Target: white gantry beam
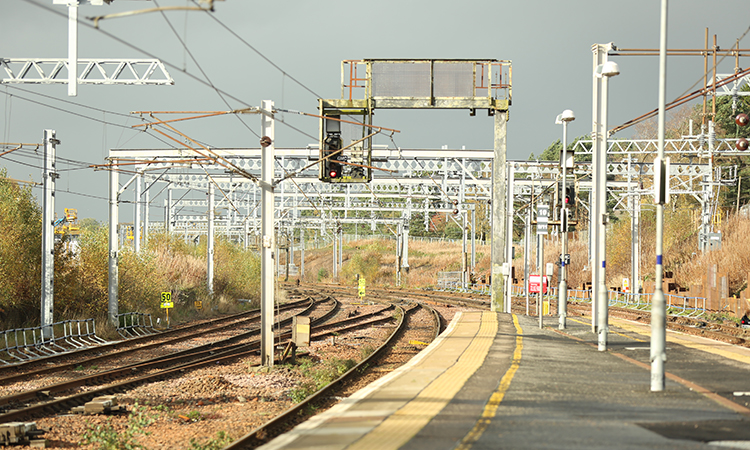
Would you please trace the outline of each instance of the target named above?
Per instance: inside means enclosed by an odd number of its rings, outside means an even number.
[[[157,59],[103,59],[78,59],[77,76],[78,84],[98,84],[111,85],[115,84],[136,85],[173,85],[174,81],[163,63]],[[0,65],[4,70],[6,76],[0,80],[1,84],[67,84],[68,80],[69,60],[62,58],[36,58],[32,59],[12,58],[0,58]]]

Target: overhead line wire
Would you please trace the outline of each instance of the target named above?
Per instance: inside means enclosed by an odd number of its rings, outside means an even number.
[[[129,126],[107,121],[64,109],[24,97],[17,95],[10,94],[3,92],[6,95],[21,99],[25,101],[56,110],[65,113],[70,114],[82,118],[105,124],[114,126],[126,129],[133,129]],[[146,133],[150,136],[158,140],[166,145],[171,145],[167,142],[158,137],[150,133]]]
[[[248,103],[238,98],[222,89],[212,85],[210,83],[170,62],[155,55],[113,34],[86,22],[79,21],[79,23],[95,30],[123,45],[139,52],[151,58],[158,59],[167,66],[180,72],[200,83],[211,88],[244,105],[250,107]],[[310,92],[322,99],[322,97],[285,72],[278,66],[237,35],[212,15],[210,15],[232,34],[236,36],[244,43],[260,55],[273,66],[284,73],[291,79]],[[64,18],[67,20],[67,15],[51,7],[39,3],[34,0],[24,0],[28,3],[46,10]],[[292,129],[306,136],[317,139],[280,119],[279,122]]]
[[[323,98],[323,97],[289,74],[249,43],[226,25],[214,15],[205,10],[211,18],[227,31],[235,37],[268,63],[284,75],[289,78],[301,87],[318,98]],[[196,4],[195,0],[192,0],[194,4]]]
[[[228,108],[232,109],[231,105],[227,101],[222,94],[222,93],[213,83],[208,75],[194,56],[184,41],[179,35],[167,17],[165,11],[160,10],[162,16],[189,56],[201,73],[205,78],[209,85],[217,94]],[[260,139],[260,135],[253,130],[240,116],[236,116],[239,121],[253,134]],[[159,7],[157,0],[153,0],[155,5]]]

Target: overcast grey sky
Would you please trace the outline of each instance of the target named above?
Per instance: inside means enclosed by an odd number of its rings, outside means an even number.
[[[562,135],[562,129],[553,120],[563,109],[573,109],[578,119],[569,126],[570,138],[588,133],[591,128],[591,44],[613,42],[620,48],[658,48],[660,0],[501,1],[381,0],[376,2],[342,1],[277,1],[217,0],[214,13],[171,11],[101,21],[100,32],[82,23],[79,28],[79,58],[140,58],[154,55],[169,64],[175,86],[79,86],[79,96],[68,98],[66,85],[1,85],[0,142],[41,142],[44,128],[55,129],[61,142],[57,156],[81,162],[59,165],[57,211],[77,207],[80,216],[106,220],[107,175],[81,167],[103,163],[109,148],[168,148],[152,135],[128,128],[139,120],[125,116],[134,110],[228,110],[226,102],[212,89],[182,72],[204,79],[191,54],[214,85],[234,98],[224,97],[232,109],[258,105],[268,98],[278,107],[316,113],[317,97],[338,98],[340,94],[340,62],[346,59],[385,58],[504,59],[513,63],[513,99],[508,126],[508,158],[525,160],[531,152],[538,154]],[[45,0],[3,0],[0,4],[1,58],[67,57],[67,8]],[[467,111],[377,111],[376,124],[402,130],[394,139],[401,148],[492,148],[492,120],[482,111],[470,118]],[[724,49],[731,47],[750,27],[750,5],[745,1],[674,0],[669,4],[669,48],[703,48],[705,27]],[[615,57],[622,73],[610,82],[610,126],[614,126],[657,107],[658,57]],[[243,116],[244,124],[235,117],[227,116],[181,124],[178,129],[214,147],[257,147],[260,124],[257,116]],[[704,70],[702,57],[669,57],[667,101],[694,89]],[[316,119],[286,114],[282,118],[302,132],[277,124],[276,146],[299,147],[314,142],[318,124]],[[161,6],[194,6],[194,2],[182,0],[135,1],[118,0],[107,6],[81,5],[79,19],[89,25],[84,17]],[[41,180],[41,159],[28,152],[4,156],[0,162],[14,178]],[[719,67],[721,72],[733,72],[735,62],[728,57]],[[746,37],[739,47],[750,48]],[[617,137],[630,137],[627,130]],[[249,47],[263,54],[273,65]]]

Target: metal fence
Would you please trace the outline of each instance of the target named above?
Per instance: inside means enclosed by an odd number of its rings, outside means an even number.
[[[83,319],[81,320],[68,320],[54,323],[48,327],[48,332],[43,334],[41,326],[36,327],[12,329],[0,332],[0,348],[0,363],[7,365],[18,362],[22,362],[101,344],[107,342],[97,336],[94,319]]]
[[[150,314],[132,312],[117,314],[117,322],[118,324],[117,331],[120,336],[126,339],[155,333],[151,316]]]
[[[707,309],[707,299],[702,297],[686,297],[673,294],[664,294],[667,305],[667,313],[672,316],[693,317],[699,317],[711,311]],[[621,307],[646,311],[651,309],[653,293],[626,293],[608,290],[608,305],[615,307]],[[593,294],[591,290],[584,290],[568,289],[568,300],[585,303],[591,303]],[[520,297],[526,297],[525,286],[513,285],[511,291],[513,296]],[[549,287],[547,293],[542,295],[544,299],[557,299],[559,290],[557,287]],[[537,293],[530,293],[531,298],[536,297]]]

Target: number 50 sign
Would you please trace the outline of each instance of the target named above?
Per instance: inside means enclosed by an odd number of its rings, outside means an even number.
[[[163,309],[172,308],[175,306],[174,305],[171,299],[171,292],[162,292],[161,295],[161,308]]]

